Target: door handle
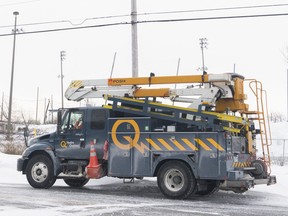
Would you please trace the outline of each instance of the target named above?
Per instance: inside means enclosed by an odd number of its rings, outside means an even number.
[[[84,136],[84,134],[82,133],[76,133],[75,136]]]

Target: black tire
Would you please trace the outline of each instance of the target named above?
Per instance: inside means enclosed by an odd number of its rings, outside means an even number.
[[[88,183],[89,181],[89,179],[85,178],[72,178],[74,179],[70,178],[72,179],[63,179],[65,183],[69,186],[74,187],[82,187]]]
[[[183,162],[174,160],[175,161],[169,161],[163,164],[160,168],[158,172],[157,179],[158,186],[161,192],[167,197],[171,199],[184,199],[186,198],[193,193],[196,187],[196,181],[191,169]]]
[[[56,177],[54,175],[53,168],[53,164],[51,160],[48,156],[42,155],[38,155],[33,157],[28,161],[26,171],[26,177],[30,185],[35,188],[43,188],[47,189],[51,187],[55,182],[56,181]]]
[[[267,172],[267,166],[264,161],[260,160],[256,160],[251,162],[251,167],[255,167],[255,170],[251,171],[252,176],[256,178],[254,179],[266,179],[268,175]]]

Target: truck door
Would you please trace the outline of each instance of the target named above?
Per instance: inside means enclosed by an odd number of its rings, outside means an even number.
[[[65,159],[83,159],[87,158],[87,154],[85,150],[85,127],[86,127],[85,123],[86,119],[85,110],[81,109],[69,109],[65,114],[62,122],[61,130],[59,134],[58,139],[55,140],[56,152],[57,157]]]
[[[87,114],[86,133],[86,140],[87,156],[89,159],[90,143],[92,142],[96,142],[95,149],[96,147],[96,152],[99,159],[103,159],[103,152],[104,144],[108,139],[107,125],[108,123],[107,118],[108,120],[108,110],[101,108],[94,108],[96,109],[91,109],[91,111]]]

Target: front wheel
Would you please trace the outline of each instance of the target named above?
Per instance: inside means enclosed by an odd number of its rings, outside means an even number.
[[[196,187],[196,181],[191,169],[183,162],[174,160],[176,161],[169,161],[163,164],[160,168],[158,173],[157,180],[158,186],[161,192],[167,197],[173,199],[184,199],[188,197],[189,195],[193,193]]]
[[[51,160],[48,156],[42,155],[38,155],[33,157],[28,161],[28,162],[26,170],[26,177],[30,185],[35,188],[43,188],[47,189],[51,187],[55,182],[56,181],[56,177],[54,175],[53,169],[53,165]]]
[[[82,187],[88,183],[89,179],[85,178],[75,178],[73,179],[64,179],[64,181],[68,186],[75,187]]]

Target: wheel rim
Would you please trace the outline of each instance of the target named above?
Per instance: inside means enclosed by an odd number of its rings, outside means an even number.
[[[48,168],[45,163],[39,162],[34,164],[31,170],[31,175],[34,181],[41,183],[43,182],[47,179],[48,175]]]
[[[164,176],[164,182],[167,189],[174,192],[178,191],[182,189],[184,185],[184,177],[182,173],[179,170],[175,169],[171,169],[167,171]]]

